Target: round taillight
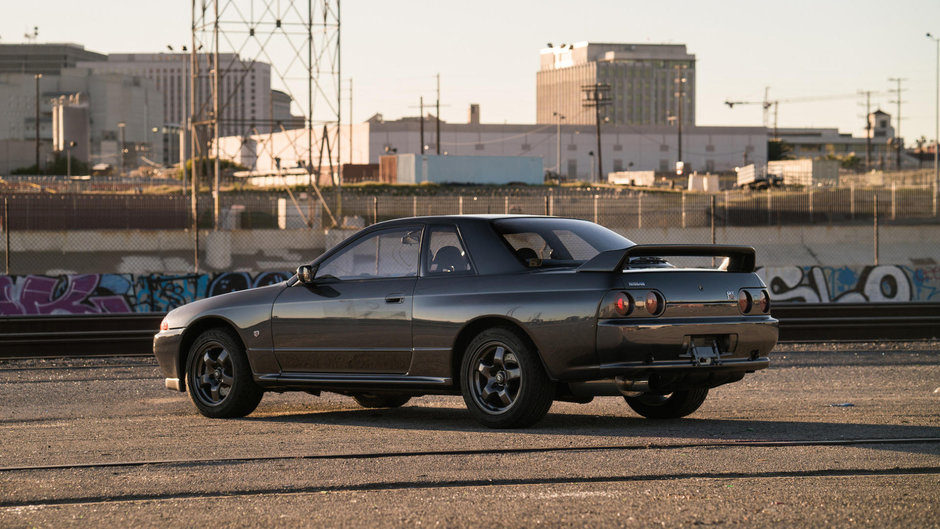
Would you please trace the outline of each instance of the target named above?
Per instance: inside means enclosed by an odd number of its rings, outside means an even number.
[[[753,304],[753,300],[751,295],[747,290],[743,290],[743,289],[739,291],[737,300],[740,312],[745,314],[751,311]]]
[[[652,291],[647,293],[645,300],[645,308],[648,313],[655,316],[660,314],[664,307],[664,303],[661,297],[658,293]]]
[[[166,320],[162,320],[160,324],[160,331],[165,331],[169,330],[169,325],[167,321]]]
[[[765,313],[769,312],[770,308],[770,298],[768,293],[765,289],[760,292],[759,305],[761,312]]]
[[[633,310],[634,306],[634,302],[631,296],[626,293],[619,293],[614,303],[615,312],[621,316],[628,316]]]

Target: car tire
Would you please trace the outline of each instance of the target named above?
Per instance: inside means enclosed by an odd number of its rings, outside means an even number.
[[[192,345],[188,354],[186,368],[187,386],[191,399],[197,408],[204,416],[212,418],[225,418],[242,417],[251,413],[258,405],[263,395],[263,390],[254,382],[249,364],[241,341],[228,330],[216,328],[206,331],[199,335]]]
[[[372,394],[362,393],[353,395],[353,399],[361,406],[365,408],[397,408],[403,406],[411,399],[411,395],[385,394]]]
[[[672,419],[684,417],[693,413],[702,405],[708,394],[708,388],[695,388],[690,390],[676,391],[667,395],[648,393],[635,397],[624,397],[628,405],[641,416],[651,419]]]
[[[555,392],[555,384],[549,379],[535,350],[512,329],[497,327],[485,331],[476,336],[466,348],[461,364],[461,390],[469,412],[478,421],[489,428],[523,428],[533,424],[545,416],[552,404]]]

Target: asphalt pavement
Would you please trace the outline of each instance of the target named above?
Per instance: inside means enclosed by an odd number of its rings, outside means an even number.
[[[772,368],[712,391],[700,410],[684,420],[652,421],[637,416],[620,398],[599,398],[588,404],[556,403],[546,418],[528,430],[489,430],[472,421],[460,397],[424,396],[399,409],[362,409],[349,396],[268,393],[255,413],[241,420],[211,420],[198,415],[185,394],[167,391],[151,357],[0,360],[0,527],[489,527],[940,527],[940,341],[878,344],[784,344],[772,354]]]

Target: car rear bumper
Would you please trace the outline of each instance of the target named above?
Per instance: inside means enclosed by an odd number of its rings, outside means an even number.
[[[769,316],[754,317],[728,317],[645,319],[641,321],[624,319],[599,321],[597,340],[600,377],[646,382],[662,387],[711,387],[738,380],[748,373],[767,368],[769,364],[768,356],[778,339],[777,320]]]
[[[183,381],[184,377],[181,371],[180,358],[180,346],[184,329],[180,328],[160,332],[155,335],[153,341],[153,351],[159,365],[165,377],[165,388],[183,392],[185,388]]]

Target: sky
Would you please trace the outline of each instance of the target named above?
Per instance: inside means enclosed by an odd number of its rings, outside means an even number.
[[[897,118],[895,83],[888,78],[902,78],[901,134],[910,146],[917,137],[935,138],[937,45],[925,33],[940,35],[940,0],[797,0],[771,2],[750,0],[477,0],[470,2],[451,0],[342,0],[342,71],[344,87],[353,79],[353,121],[360,122],[379,112],[388,120],[417,115],[419,97],[430,103],[435,98],[436,74],[440,75],[443,120],[464,123],[470,103],[480,104],[483,123],[534,123],[536,108],[535,78],[539,65],[539,51],[549,43],[597,42],[685,44],[697,59],[696,123],[700,125],[762,125],[761,105],[727,107],[723,101],[761,101],[768,86],[771,100],[779,100],[779,127],[828,127],[862,136],[866,106],[858,91],[872,91],[872,110],[880,108]],[[0,43],[25,42],[24,34],[39,26],[37,43],[72,42],[101,53],[162,51],[191,40],[190,0],[34,0],[27,2],[6,0],[0,24]],[[290,0],[219,0],[254,7]]]

